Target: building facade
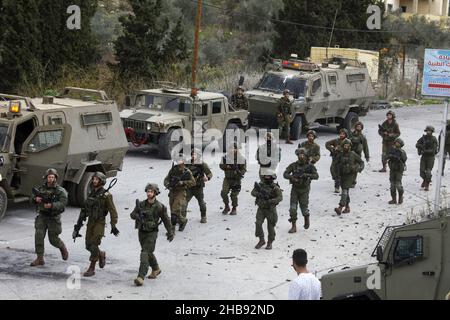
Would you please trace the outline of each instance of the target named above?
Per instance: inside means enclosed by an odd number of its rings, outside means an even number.
[[[434,19],[442,17],[446,17],[450,16],[450,11],[449,4],[450,0],[385,0],[386,8],[387,11],[395,11],[400,10],[404,13],[408,15],[412,15],[416,14],[425,15],[430,18]]]

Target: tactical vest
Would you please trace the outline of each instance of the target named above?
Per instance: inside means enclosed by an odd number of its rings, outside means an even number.
[[[357,172],[357,167],[351,154],[351,152],[347,153],[349,154],[343,153],[342,154],[339,160],[339,166],[341,173],[341,174],[346,175],[353,174]]]
[[[108,212],[106,206],[106,202],[107,194],[103,188],[102,188],[96,192],[94,190],[90,192],[87,199],[85,203],[85,208],[86,216],[94,220],[101,220],[106,216]]]
[[[362,134],[355,134],[353,132],[350,139],[352,143],[352,147],[351,149],[356,152],[361,153],[363,150],[362,138]]]
[[[280,186],[279,185],[274,183],[270,184],[271,185],[264,183],[260,182],[258,186],[262,189],[262,193],[268,195],[268,199],[264,199],[259,197],[256,198],[255,203],[257,205],[261,208],[264,209],[268,209],[274,207],[275,207],[275,205],[269,203],[269,200],[274,199],[276,196],[275,188]]]
[[[192,164],[187,166],[188,168],[191,172],[193,176],[196,181],[196,187],[203,187],[204,185],[204,179],[203,181],[204,176],[205,172],[204,174],[203,165],[201,164]]]
[[[155,201],[150,207],[146,199],[139,204],[140,213],[136,213],[142,217],[142,221],[139,219],[136,220],[136,228],[145,232],[153,232],[158,231],[159,220],[160,220],[159,214],[158,210],[163,210],[166,208],[162,204],[156,201]]]
[[[46,185],[41,185],[43,186],[39,187],[39,191],[44,197],[42,198],[48,198],[46,199],[51,199],[51,203],[60,201],[59,200],[58,189],[55,187],[49,187]],[[44,206],[44,199],[43,200],[40,204],[37,204],[37,209],[39,213],[46,215],[53,215],[55,216],[64,212],[64,209],[60,210],[56,210],[52,207],[51,209],[46,209]]]

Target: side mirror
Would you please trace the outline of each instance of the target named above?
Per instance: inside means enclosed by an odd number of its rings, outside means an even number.
[[[131,98],[128,94],[125,98],[125,106],[129,108],[131,107]]]
[[[378,246],[376,252],[376,257],[378,262],[382,262],[383,258],[383,250],[381,246]]]

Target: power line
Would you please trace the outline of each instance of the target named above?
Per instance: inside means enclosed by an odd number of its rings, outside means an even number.
[[[285,20],[264,17],[257,15],[245,13],[236,13],[234,12],[230,14],[225,13],[223,8],[219,6],[215,5],[205,2],[203,2],[203,6],[213,8],[222,11],[222,12],[218,14],[228,17],[233,16],[244,16],[256,18],[263,20],[285,24],[293,25],[301,27],[308,28],[324,30],[332,30],[332,27],[321,26],[317,25],[306,24]],[[389,30],[368,30],[360,29],[338,28],[334,28],[334,31],[350,32],[367,33],[407,33],[407,31]],[[196,0],[190,0],[190,2],[196,2]]]

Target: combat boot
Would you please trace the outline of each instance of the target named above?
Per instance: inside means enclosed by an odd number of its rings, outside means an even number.
[[[231,211],[230,210],[229,204],[225,204],[225,208],[223,209],[222,214],[226,215],[227,214]]]
[[[272,248],[272,243],[274,242],[269,240],[267,243],[267,245],[265,249],[267,250],[271,250]]]
[[[62,258],[64,261],[68,260],[69,254],[65,245],[63,243],[62,246],[60,249],[61,254]]]
[[[261,246],[264,246],[266,243],[263,237],[260,237],[260,239],[256,246],[255,245],[255,249],[259,249],[263,247]]]
[[[392,192],[391,193],[392,200],[387,203],[389,204],[397,204],[397,202],[396,191]]]
[[[140,277],[137,277],[134,281],[135,285],[138,286],[142,286],[144,282],[144,279]]]
[[[404,192],[403,191],[399,191],[399,195],[398,204],[402,204],[403,202],[403,196]]]
[[[230,211],[230,215],[236,215],[237,213],[237,207],[233,207],[231,213]]]
[[[424,189],[424,191],[429,191],[430,182],[426,181],[428,182],[425,182]]]
[[[207,219],[206,216],[202,216],[200,222],[201,223],[207,223]]]
[[[292,146],[293,142],[289,139],[287,139],[286,142],[286,144],[291,144]]]
[[[348,204],[342,212],[343,213],[350,213],[350,208]]]
[[[421,185],[421,188],[424,188],[425,186],[425,181],[424,179]]]
[[[106,252],[104,251],[100,251],[99,256],[99,266],[100,268],[104,268],[104,267],[106,263]]]
[[[161,274],[161,269],[160,271],[159,267],[158,267],[153,270],[152,271],[148,277],[148,279],[156,279],[159,274]]]
[[[335,208],[335,213],[336,211],[337,215],[341,215],[342,213],[342,209],[345,207],[342,206],[337,207],[339,208]]]
[[[83,275],[85,277],[90,277],[95,275],[95,269],[96,261],[91,261],[90,265],[86,271]]]
[[[387,164],[384,160],[382,163],[383,166],[382,169],[381,169],[377,172],[387,172],[386,167]]]
[[[308,229],[310,225],[309,216],[304,216],[304,229]]]
[[[44,255],[37,255],[37,258],[29,265],[33,267],[38,266],[44,265],[45,263],[43,256]]]
[[[296,223],[295,221],[292,222],[292,226],[291,229],[287,232],[290,233],[295,233],[297,232]]]
[[[335,188],[334,193],[340,193],[340,189],[339,185],[335,184]]]
[[[185,221],[181,223],[180,223],[179,227],[179,231],[184,231],[185,228],[188,221],[186,218]]]

